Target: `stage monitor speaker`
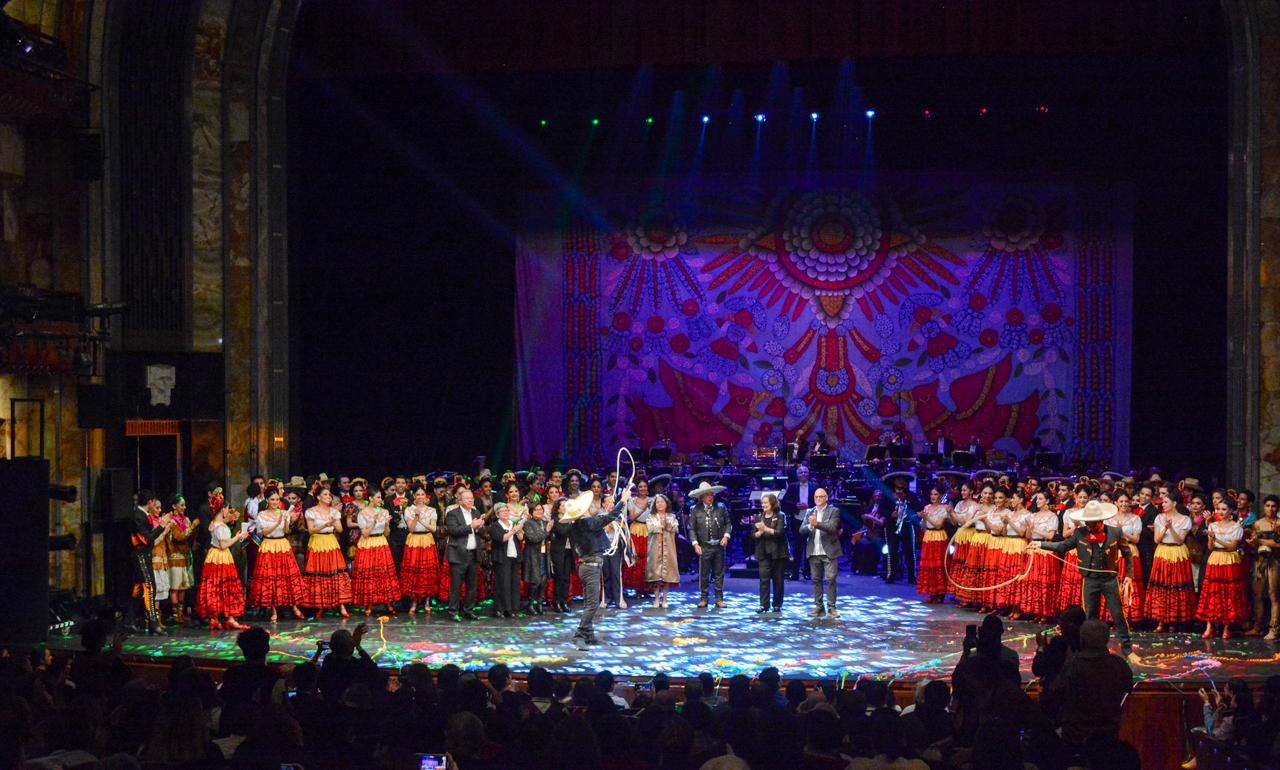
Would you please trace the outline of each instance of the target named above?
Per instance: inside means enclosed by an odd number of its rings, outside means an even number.
[[[104,522],[122,523],[131,521],[134,508],[133,496],[134,477],[133,470],[128,468],[104,468],[100,473],[96,508],[98,519]]]
[[[103,174],[103,142],[102,135],[98,133],[86,133],[76,137],[72,152],[72,167],[73,177],[76,181],[91,182],[101,181]]]
[[[109,406],[108,391],[106,385],[86,383],[77,386],[77,425],[82,429],[109,428]]]
[[[46,638],[49,626],[49,463],[41,458],[14,458],[0,461],[0,528],[5,534],[0,540],[0,583],[6,592],[5,623],[0,624],[0,642],[27,644],[40,642]]]

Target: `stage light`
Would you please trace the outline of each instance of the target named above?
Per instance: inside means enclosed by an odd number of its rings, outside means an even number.
[[[927,119],[932,118],[932,113],[930,109],[924,109],[923,112],[923,117]]]
[[[888,555],[889,553],[889,547],[886,543],[882,547],[881,551],[883,555]]]
[[[766,121],[766,115],[763,113],[759,113],[754,116],[757,123],[762,123]]]
[[[541,127],[546,127],[548,123],[549,122],[545,119],[541,119],[539,122]]]
[[[710,119],[710,116],[706,115],[701,116],[701,121],[704,125],[705,124],[709,123]]]
[[[1047,113],[1049,110],[1048,106],[1042,105],[1037,108],[1038,112],[1042,114]]]
[[[594,126],[598,126],[600,122],[599,118],[592,118],[591,121],[591,125]]]
[[[868,109],[865,113],[866,119],[874,119],[876,116],[876,111],[873,109]]]
[[[645,120],[645,124],[649,125],[653,124],[655,118],[651,117],[647,117]]]
[[[811,112],[810,117],[811,121],[816,122],[818,121],[819,117],[819,113],[815,112]]]
[[[979,113],[980,115],[984,116],[988,114],[988,108],[984,106],[980,108]]]

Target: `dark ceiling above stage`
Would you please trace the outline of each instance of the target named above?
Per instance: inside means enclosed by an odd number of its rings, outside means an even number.
[[[481,0],[438,2],[415,0],[329,0],[307,8],[299,20],[298,38],[336,41],[322,52],[311,52],[311,77],[367,78],[371,76],[420,74],[450,69],[505,72],[771,62],[902,57],[1102,54],[1220,49],[1224,46],[1225,28],[1219,4],[1213,0],[1120,1],[1104,0],[802,0],[787,2],[728,0],[558,0],[552,3]]]

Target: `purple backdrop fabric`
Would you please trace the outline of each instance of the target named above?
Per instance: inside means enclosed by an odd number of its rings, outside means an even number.
[[[556,451],[574,461],[600,461],[621,444],[645,447],[667,441],[683,453],[721,442],[744,454],[823,429],[853,459],[887,435],[909,437],[919,450],[943,437],[1021,456],[1033,445],[1124,467],[1127,453],[1131,304],[1131,191],[1126,184],[881,172],[873,185],[842,178],[802,178],[752,185],[739,178],[708,178],[660,189],[616,181],[594,186],[587,197],[596,213],[558,226],[549,218],[562,208],[551,193],[527,193],[517,252],[518,444],[521,460],[546,460]]]

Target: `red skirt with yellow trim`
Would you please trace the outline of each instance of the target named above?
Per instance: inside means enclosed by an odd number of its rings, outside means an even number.
[[[1057,601],[1057,609],[1051,614],[1055,616],[1063,609],[1069,606],[1078,606],[1083,607],[1083,576],[1078,567],[1078,558],[1075,547],[1062,554],[1065,563],[1061,569]]]
[[[1158,623],[1173,623],[1191,621],[1195,616],[1195,593],[1190,559],[1186,545],[1175,545],[1159,544],[1156,549],[1144,599],[1143,612],[1145,617]]]
[[[334,608],[352,602],[351,580],[344,557],[333,534],[312,534],[308,541],[305,565],[303,570],[304,596],[300,604],[309,608],[320,609]]]
[[[202,570],[196,608],[197,613],[204,619],[215,620],[222,616],[231,617],[242,615],[245,610],[245,600],[243,588],[231,553],[225,548],[212,548],[207,552]]]
[[[357,543],[352,581],[354,602],[358,605],[367,608],[379,604],[389,604],[398,600],[402,596],[391,550],[384,535],[363,535]]]
[[[948,589],[943,569],[943,563],[946,556],[949,541],[946,531],[941,529],[926,530],[923,536],[917,573],[917,593],[927,596],[936,596],[945,594]]]
[[[956,531],[951,541],[953,548],[947,556],[946,566],[944,570],[944,580],[947,580],[947,588],[960,603],[966,601],[962,597],[963,591],[956,588],[952,581],[956,583],[963,583],[962,578],[966,569],[966,565],[971,541],[975,531],[971,528],[965,527]]]
[[[635,550],[636,558],[634,563],[629,566],[623,565],[623,584],[624,588],[646,593],[650,590],[646,579],[648,540],[648,526],[642,523],[636,522],[630,525],[630,530]]]
[[[994,539],[999,545],[998,567],[993,584],[1003,584],[995,592],[995,607],[1008,608],[1019,608],[1022,603],[1022,593],[1025,581],[1019,578],[1027,567],[1026,554],[1027,542],[1019,536],[1003,536]]]
[[[251,581],[249,605],[261,608],[297,605],[302,599],[304,590],[301,572],[291,545],[286,537],[264,539],[258,550]]]
[[[956,581],[969,589],[957,589],[957,599],[966,603],[987,605],[992,599],[990,591],[976,590],[995,583],[992,579],[996,553],[990,547],[992,539],[988,531],[975,531],[969,542],[965,562]]]
[[[1051,553],[1039,550],[1031,551],[1032,564],[1026,579],[1022,581],[1023,587],[1020,606],[1023,613],[1031,616],[1051,618],[1056,617],[1062,608],[1059,602],[1059,587],[1062,571],[1062,563]]]
[[[401,564],[401,586],[403,594],[415,602],[428,601],[432,598],[438,598],[441,568],[438,551],[433,536],[429,533],[412,533],[407,536]]]
[[[1196,618],[1203,621],[1223,624],[1242,623],[1248,619],[1251,613],[1248,604],[1244,563],[1240,553],[1214,550],[1209,555],[1204,571]]]

